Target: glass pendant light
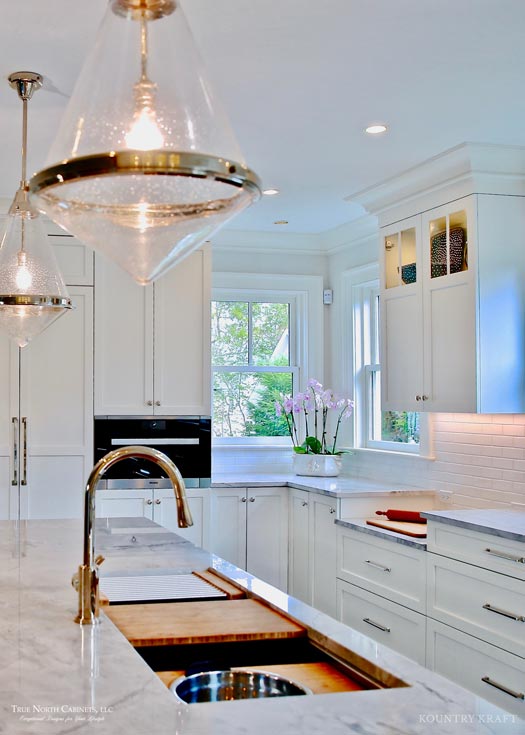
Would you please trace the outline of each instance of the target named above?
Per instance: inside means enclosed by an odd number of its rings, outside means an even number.
[[[227,119],[211,89],[178,0],[110,0],[95,46],[85,63],[50,152],[45,169],[34,175],[29,185],[33,200],[49,217],[90,246],[112,258],[142,284],[152,281],[212,236],[216,230],[259,197],[261,188],[259,179],[246,165]]]
[[[26,178],[27,126],[27,104],[35,90],[40,89],[42,82],[41,75],[30,72],[17,72],[9,76],[9,83],[18,93],[23,105],[22,166],[22,178],[7,217],[7,226],[0,245],[0,328],[22,347],[73,306],[70,300],[38,212],[28,200],[28,183]]]

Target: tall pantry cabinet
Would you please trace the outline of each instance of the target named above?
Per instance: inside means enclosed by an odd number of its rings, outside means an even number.
[[[59,231],[52,223],[47,223],[46,228],[75,308],[62,316],[22,351],[4,336],[0,336],[0,404],[2,414],[0,424],[0,519],[30,518],[63,518],[80,517],[82,510],[82,494],[87,475],[92,465],[93,364],[93,254],[72,237]]]

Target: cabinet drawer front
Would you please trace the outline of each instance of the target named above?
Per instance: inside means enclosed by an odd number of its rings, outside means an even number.
[[[426,568],[425,552],[390,541],[385,541],[340,527],[338,527],[338,577],[424,614],[426,606],[425,594]]]
[[[425,638],[426,618],[422,615],[364,590],[347,582],[337,579],[338,618],[344,623],[375,640],[391,648],[423,665],[425,664]]]
[[[438,522],[429,521],[427,547],[429,551],[449,557],[474,564],[483,568],[525,580],[525,543],[465,529]]]
[[[525,660],[436,621],[429,619],[427,623],[427,664],[429,668],[504,709],[525,718],[525,699],[521,698],[525,695]]]
[[[460,562],[428,553],[428,615],[461,630],[518,655],[525,656],[525,592],[521,581]]]

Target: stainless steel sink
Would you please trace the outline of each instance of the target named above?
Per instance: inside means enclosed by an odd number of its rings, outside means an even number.
[[[252,670],[234,670],[209,671],[181,677],[177,679],[171,684],[170,689],[179,700],[188,703],[197,703],[285,696],[292,696],[312,694],[311,690],[303,685],[286,678],[262,671]]]

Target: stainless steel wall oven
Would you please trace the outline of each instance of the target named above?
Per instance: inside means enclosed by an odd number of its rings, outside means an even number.
[[[108,452],[121,446],[138,445],[155,448],[167,455],[176,464],[184,479],[187,487],[209,487],[211,483],[211,421],[209,416],[147,417],[97,416],[94,421],[94,457],[95,463]],[[159,466],[145,460],[131,458],[119,462],[109,469],[100,483],[100,488],[121,488],[170,487],[170,482]]]

